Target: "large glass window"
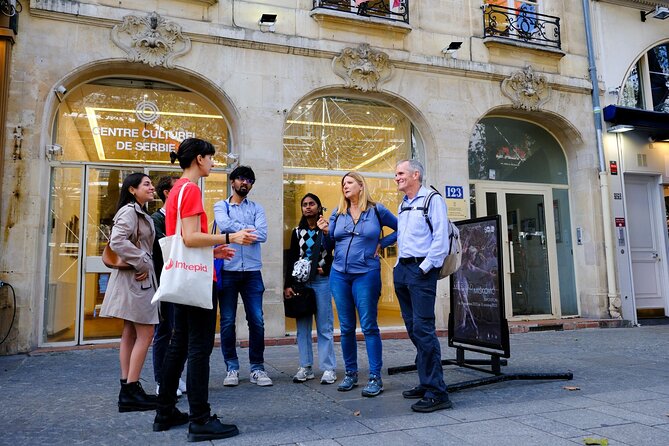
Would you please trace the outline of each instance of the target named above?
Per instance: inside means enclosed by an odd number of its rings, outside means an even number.
[[[381,103],[336,97],[325,97],[303,102],[287,117],[284,136],[284,250],[289,248],[291,230],[297,226],[301,215],[300,200],[309,191],[319,196],[329,215],[337,205],[341,194],[340,180],[346,172],[356,170],[366,177],[372,198],[386,206],[395,213],[401,199],[393,179],[396,162],[401,159],[411,158],[422,144],[409,119],[397,110]],[[397,255],[396,246],[386,248],[381,260],[383,289],[379,305],[379,323],[383,326],[402,326],[403,324],[392,285],[392,269]],[[294,331],[294,320],[288,318],[285,325],[288,331]]]
[[[217,152],[227,153],[229,142],[228,125],[221,113],[201,95],[171,84],[149,80],[108,78],[80,86],[64,98],[57,111],[56,143],[63,147],[62,161],[116,163],[169,164],[169,151],[177,148],[180,141],[188,137],[199,137],[209,140],[215,145]],[[225,166],[226,157],[218,157],[218,167]]]
[[[619,101],[619,105],[635,108],[653,110],[659,112],[669,113],[669,42],[655,46],[639,59],[625,80]]]
[[[48,257],[48,270],[44,311],[42,342],[86,343],[119,338],[123,321],[98,316],[111,272],[101,261],[101,253],[108,240],[122,182],[130,172],[145,172],[156,185],[161,176],[170,175],[181,176],[179,165],[170,164],[169,154],[186,137],[198,137],[211,141],[216,147],[216,170],[204,183],[203,193],[209,222],[213,221],[213,203],[227,196],[227,165],[229,149],[229,127],[221,111],[203,96],[174,85],[154,80],[107,78],[73,88],[62,100],[56,113],[53,133],[54,143],[62,146],[62,153],[52,155],[52,161]],[[151,214],[163,205],[157,198],[147,205]]]
[[[544,129],[532,123],[516,119],[499,117],[488,117],[480,120],[475,127],[470,140],[469,153],[469,178],[473,180],[487,180],[563,184],[567,184],[567,169],[565,156],[555,138]]]

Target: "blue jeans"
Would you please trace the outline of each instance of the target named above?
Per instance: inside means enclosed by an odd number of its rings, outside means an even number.
[[[174,331],[162,368],[160,391],[158,398],[158,412],[164,414],[170,414],[176,403],[176,391],[187,358],[188,364],[187,383],[190,421],[199,422],[207,420],[210,416],[210,406],[208,402],[208,392],[210,368],[210,356],[213,349],[216,320],[216,298],[212,296],[213,306],[212,310],[186,305],[174,304],[174,314],[175,320]]]
[[[327,276],[317,275],[310,281],[306,285],[314,289],[316,297],[317,307],[317,312],[315,316],[317,331],[317,340],[319,368],[323,371],[336,369],[336,360],[333,339],[333,317],[332,297],[329,284],[329,280]],[[312,330],[313,316],[307,317],[296,319],[297,329],[297,342],[301,367],[313,366]]]
[[[382,344],[377,319],[379,301],[381,289],[380,270],[373,270],[366,273],[342,273],[332,269],[330,275],[330,285],[337,309],[341,333],[341,344],[346,373],[358,372],[357,357],[356,326],[356,308],[359,316],[361,329],[364,335],[368,358],[370,374],[380,376],[382,365]]]
[[[238,295],[242,298],[249,330],[249,356],[251,372],[258,370],[264,370],[264,324],[262,302],[263,295],[265,288],[260,271],[222,271],[221,284],[221,290],[217,292],[220,308],[221,347],[227,370],[239,370],[239,361],[236,349],[236,319]]]
[[[439,268],[432,268],[427,274],[423,274],[418,263],[404,265],[399,262],[393,271],[395,291],[399,301],[401,312],[409,337],[417,350],[416,363],[419,379],[419,387],[426,390],[425,397],[441,399],[447,396],[447,390],[443,378],[443,367],[441,363],[441,355],[440,344],[436,334],[435,320],[436,285],[438,277]]]
[[[154,333],[154,337],[152,345],[152,354],[155,383],[160,383],[161,375],[161,370],[168,347],[173,334],[174,326],[174,304],[169,302],[159,302],[161,321],[155,326]]]

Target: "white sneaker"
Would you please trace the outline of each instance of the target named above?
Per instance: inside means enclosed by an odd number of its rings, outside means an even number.
[[[237,370],[229,370],[227,373],[226,377],[224,378],[223,385],[226,386],[237,386],[239,383],[239,371]]]
[[[187,391],[186,383],[180,378],[179,380],[178,389],[182,394],[185,394]]]
[[[264,370],[256,370],[251,373],[250,378],[250,382],[258,385],[259,386],[272,386],[273,382],[272,381]]]
[[[155,392],[158,397],[159,394],[159,390],[160,386],[157,382],[156,384],[156,388]],[[176,392],[176,396],[179,397],[183,396],[182,395],[182,391],[178,388]]]
[[[334,370],[326,370],[323,374],[321,378],[321,384],[332,384],[336,382],[337,378],[336,374]]]
[[[300,367],[295,375],[294,374],[293,381],[295,383],[301,383],[315,378],[315,375],[311,367]]]

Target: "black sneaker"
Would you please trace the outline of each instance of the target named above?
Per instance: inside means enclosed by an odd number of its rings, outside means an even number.
[[[206,422],[201,424],[193,422],[189,423],[188,436],[188,442],[194,442],[204,441],[227,438],[238,435],[240,430],[234,425],[221,423],[214,413]]]
[[[187,423],[189,419],[189,415],[180,411],[176,408],[172,408],[172,411],[166,415],[159,412],[155,415],[153,426],[153,431],[156,432],[164,431],[168,430],[172,427],[179,426]]]
[[[422,388],[418,387],[413,388],[402,392],[402,396],[406,399],[422,399],[425,395],[426,390]]]
[[[452,404],[447,395],[444,399],[438,399],[434,398],[424,397],[419,401],[411,406],[411,408],[413,411],[425,413],[432,412],[439,410],[448,409],[452,407]]]

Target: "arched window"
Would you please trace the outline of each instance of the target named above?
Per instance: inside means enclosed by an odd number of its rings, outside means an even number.
[[[620,105],[628,107],[650,110],[660,112],[669,113],[669,43],[664,43],[654,47],[640,58],[630,72],[624,83],[620,96]]]
[[[557,184],[567,184],[567,168],[565,156],[560,146],[553,136],[544,129],[532,123],[516,119],[500,117],[485,117],[477,123],[472,134],[469,147],[469,180],[489,180]]]
[[[355,170],[365,176],[373,199],[395,212],[401,198],[394,182],[394,170],[397,161],[415,156],[422,148],[422,143],[410,120],[399,110],[379,102],[339,97],[322,97],[301,102],[288,116],[285,123],[283,144],[284,186],[284,248],[288,249],[290,242],[290,232],[298,223],[301,216],[300,199],[308,192],[317,194],[327,209],[325,213],[327,217],[338,204],[341,191],[340,180],[346,172]],[[384,286],[379,304],[379,323],[385,326],[403,326],[398,305],[391,286]],[[392,282],[392,270],[396,257],[396,247],[388,247],[382,255],[382,281],[387,284]],[[294,320],[287,319],[287,330],[292,331]]]

